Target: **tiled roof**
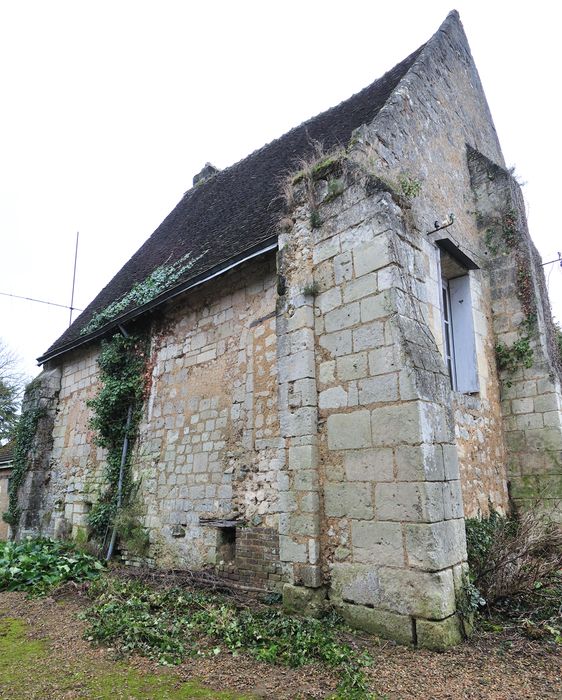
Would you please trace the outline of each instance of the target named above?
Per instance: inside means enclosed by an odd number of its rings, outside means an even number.
[[[140,283],[162,265],[172,265],[186,256],[195,263],[175,280],[173,289],[189,286],[189,282],[228,265],[230,261],[275,240],[277,224],[282,213],[283,203],[280,193],[280,183],[284,176],[293,169],[297,160],[311,154],[315,142],[319,142],[327,149],[348,143],[354,129],[372,121],[419,54],[420,48],[371,85],[335,107],[309,120],[235,164],[188,191],[176,207],[143,245],[75,321],[38,361],[42,362],[103,334],[116,327],[118,319],[130,318],[135,309],[144,310],[145,306],[133,301],[105,324],[88,333],[83,331],[94,315],[128,294],[135,284]],[[163,301],[167,294],[161,294],[155,301]]]

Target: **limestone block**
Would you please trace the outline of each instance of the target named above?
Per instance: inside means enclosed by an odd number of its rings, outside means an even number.
[[[383,346],[369,352],[369,365],[370,375],[373,376],[395,372],[400,369],[400,361],[399,352],[397,347]]]
[[[298,329],[305,327],[313,328],[314,322],[314,315],[312,305],[307,304],[293,309],[293,313],[285,318],[284,328],[285,332],[289,333]]]
[[[443,482],[443,492],[444,516],[446,520],[462,518],[464,517],[464,510],[462,494],[461,481],[459,480]]]
[[[400,482],[396,483],[381,483],[376,485],[375,490],[376,518],[380,520],[386,520],[410,522],[436,522],[444,519],[443,491],[441,482]]]
[[[421,407],[419,402],[410,402],[397,405],[374,408],[371,413],[372,423],[372,437],[374,446],[390,446],[399,445],[404,443],[413,445],[422,443],[423,439],[420,414]]]
[[[365,352],[338,357],[336,363],[338,380],[347,381],[361,378],[367,376],[368,372],[368,368],[367,353]]]
[[[320,505],[319,495],[317,491],[310,491],[303,494],[299,502],[300,510],[304,513],[318,513]]]
[[[398,446],[395,451],[397,472],[397,479],[400,481],[441,481],[445,478],[444,474],[443,453],[440,445],[426,444],[422,444],[414,446]]]
[[[312,469],[317,466],[318,458],[318,454],[317,447],[313,445],[294,445],[289,448],[289,469]]]
[[[300,328],[287,336],[290,341],[290,350],[291,354],[295,354],[305,350],[314,351],[314,332],[312,328]]]
[[[318,535],[320,530],[318,515],[314,513],[300,513],[296,512],[290,515],[290,530],[292,534],[312,537]]]
[[[332,450],[359,449],[372,446],[371,435],[371,423],[369,411],[359,410],[352,413],[342,414],[334,414],[328,417],[327,425],[328,435],[328,447]]]
[[[329,360],[331,361],[322,362],[319,366],[318,376],[318,380],[320,384],[332,384],[336,382],[335,375],[335,360]]]
[[[299,400],[297,405],[308,406],[316,406],[317,402],[317,396],[316,383],[314,379],[302,379],[294,382],[291,388],[293,396],[298,396]]]
[[[392,449],[388,448],[378,448],[374,449],[369,449],[348,451],[344,453],[344,465],[346,477],[348,481],[372,482],[381,481],[391,481],[393,478],[393,456]]]
[[[373,509],[370,485],[358,482],[354,483],[326,482],[324,485],[324,509],[326,517],[347,517],[359,519],[368,519],[373,517]]]
[[[428,571],[438,571],[463,561],[466,557],[466,541],[464,523],[463,519],[427,524],[405,524],[404,529],[406,537],[406,548],[408,560],[410,566]]]
[[[379,592],[378,601],[378,606],[395,612],[439,620],[449,616],[455,612],[455,598],[452,569],[448,569],[438,572],[427,572],[410,569],[400,569],[381,567],[378,571]]]
[[[299,469],[294,476],[293,486],[296,491],[312,491],[318,489],[318,472],[314,469]]]
[[[356,352],[376,348],[385,345],[384,323],[380,321],[375,321],[364,325],[352,331],[353,345],[353,351]]]
[[[343,331],[325,334],[319,337],[319,342],[320,346],[328,351],[334,358],[342,355],[349,355],[352,351],[352,334],[350,330],[345,330]]]
[[[436,651],[443,651],[461,642],[463,638],[461,625],[457,615],[453,615],[443,620],[416,620],[416,633],[418,646]]]
[[[340,252],[340,244],[338,236],[333,236],[324,241],[317,243],[313,248],[313,262],[315,265],[335,256]]]
[[[333,262],[334,266],[334,276],[336,285],[340,285],[344,282],[352,279],[353,275],[353,268],[352,255],[350,251],[346,251],[335,257]]]
[[[326,607],[326,591],[321,588],[307,588],[303,586],[297,586],[289,584],[284,584],[283,589],[283,607],[286,612],[291,613],[295,613],[311,617],[320,617]]]
[[[316,296],[316,305],[324,315],[325,314],[342,305],[342,297],[340,287],[332,287],[332,288]]]
[[[376,273],[371,273],[357,279],[350,281],[344,286],[343,293],[343,299],[344,303],[349,303],[376,293],[377,291],[377,277]]]
[[[460,471],[458,459],[458,451],[455,444],[442,444],[443,458],[444,478],[448,480],[458,480],[460,477]]]
[[[278,370],[278,374],[279,382],[295,381],[304,378],[315,378],[315,355],[313,350],[304,350],[279,359]]]
[[[354,557],[354,561],[379,565],[394,566],[404,566],[404,556],[402,542],[402,529],[400,523],[365,521],[352,521],[352,541]]]
[[[356,605],[342,602],[337,605],[337,609],[340,614],[352,628],[363,630],[371,634],[396,641],[400,644],[407,645],[413,645],[413,637],[412,622],[409,616],[366,607],[362,605]]]
[[[325,315],[325,326],[328,333],[344,329],[359,323],[360,319],[360,307],[358,302],[353,302],[332,311]]]
[[[537,396],[534,400],[534,411],[542,413],[550,411],[560,411],[561,407],[560,404],[560,400],[557,394],[551,393],[553,394],[549,394],[541,396]]]
[[[347,406],[347,392],[340,386],[336,386],[321,392],[320,393],[318,399],[320,409],[339,408],[343,408]]]
[[[358,382],[359,400],[360,405],[364,406],[375,403],[382,402],[392,402],[398,400],[398,378],[397,374],[388,374],[375,377],[366,378]]]
[[[395,260],[391,251],[389,238],[387,234],[383,233],[378,236],[364,245],[355,248],[353,252],[355,275],[359,277],[370,272],[375,271],[384,267]]]
[[[365,298],[360,301],[360,306],[361,322],[366,323],[374,320],[386,318],[393,310],[391,300],[391,290],[387,290]]]
[[[280,413],[281,432],[286,437],[315,434],[317,430],[317,409],[314,407],[303,407],[292,411],[284,411]]]
[[[294,564],[294,584],[304,586],[308,589],[317,589],[321,587],[323,583],[323,580],[321,567],[316,564]],[[325,603],[326,594],[323,590],[323,599]]]
[[[306,545],[295,541],[290,537],[284,535],[280,535],[279,540],[279,556],[281,561],[284,561],[298,563],[307,563],[307,549]]]
[[[381,599],[381,588],[377,569],[370,564],[354,564],[342,562],[337,562],[333,564],[330,594],[330,599],[338,605],[343,601],[363,605],[378,606]]]

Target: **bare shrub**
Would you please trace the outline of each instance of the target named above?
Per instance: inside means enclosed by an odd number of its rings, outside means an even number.
[[[522,596],[534,592],[544,582],[556,575],[562,567],[562,527],[550,519],[548,514],[536,507],[525,511],[514,517],[505,517],[492,509],[487,519],[467,519],[467,539],[470,565],[474,584],[480,589],[489,606],[502,599]]]

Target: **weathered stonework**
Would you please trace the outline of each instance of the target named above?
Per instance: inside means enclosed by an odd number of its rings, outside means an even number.
[[[150,544],[145,561],[154,566],[185,568],[211,567],[238,584],[283,591],[285,609],[318,615],[331,603],[354,626],[409,644],[440,649],[460,641],[463,632],[456,606],[466,566],[465,517],[509,508],[508,487],[518,504],[529,500],[543,484],[555,502],[561,459],[560,376],[552,355],[552,332],[542,273],[526,231],[520,197],[504,163],[480,83],[458,18],[452,14],[395,86],[372,122],[356,129],[347,148],[289,180],[287,213],[279,227],[277,257],[271,248],[191,290],[181,290],[140,321],[150,333],[150,385],[132,461]],[[37,447],[41,455],[21,497],[29,532],[76,536],[87,524],[87,512],[100,493],[106,453],[95,445],[87,402],[98,389],[97,345],[91,342],[54,360],[42,384],[48,388],[50,432]],[[517,339],[530,308],[536,316],[532,366],[510,375],[498,374],[495,347]],[[492,254],[487,228],[507,211],[517,211],[519,242],[517,256]],[[453,349],[447,298],[456,282],[463,290],[455,308],[467,322]],[[527,264],[525,299],[519,298],[522,260]]]
[[[11,473],[11,469],[0,469],[0,513],[7,512],[9,503],[8,494],[9,478]],[[0,541],[8,539],[9,533],[9,525],[0,519]]]

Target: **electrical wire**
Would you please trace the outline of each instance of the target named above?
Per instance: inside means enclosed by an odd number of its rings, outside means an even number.
[[[40,303],[44,304],[77,311],[81,311],[83,310],[76,307],[73,307],[52,302],[18,295],[4,292],[0,292],[0,295],[19,299],[31,301],[36,303]]]

